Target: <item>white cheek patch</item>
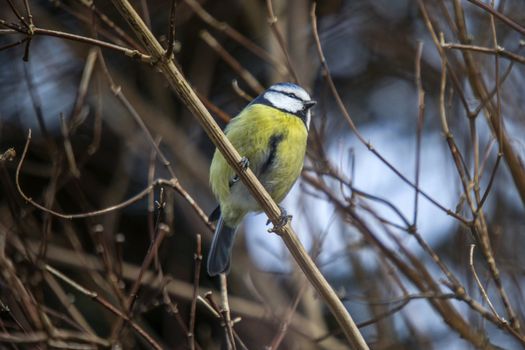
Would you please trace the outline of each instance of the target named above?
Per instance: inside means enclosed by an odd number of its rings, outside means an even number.
[[[274,106],[279,109],[281,109],[291,113],[296,113],[303,109],[303,104],[301,101],[280,93],[276,92],[269,91],[264,94],[264,98],[270,102]]]
[[[287,86],[281,85],[277,85],[277,84],[270,87],[271,89],[276,91],[280,91],[284,93],[291,94],[296,96],[304,101],[310,101],[310,97],[306,91],[299,87],[295,88]]]

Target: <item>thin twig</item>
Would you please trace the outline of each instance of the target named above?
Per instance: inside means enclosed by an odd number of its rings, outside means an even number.
[[[97,8],[92,0],[74,0],[85,8],[93,13],[96,17],[99,20],[109,28],[116,32],[117,36],[135,49],[139,49],[140,47],[138,43],[132,38],[120,27],[111,20],[108,16],[103,13]],[[82,16],[79,16],[77,12],[69,10],[69,12],[76,16],[87,23],[92,24],[93,19],[88,19]],[[68,9],[63,2],[57,2],[53,2],[54,6],[64,7]]]
[[[0,25],[3,25],[15,30],[15,31],[29,36],[36,35],[50,36],[93,45],[113,50],[132,58],[137,59],[143,62],[151,62],[151,57],[142,53],[135,49],[131,49],[104,41],[74,34],[53,30],[35,27],[30,34],[25,29],[9,24],[7,21],[0,19]]]
[[[6,50],[17,46],[24,43],[30,39],[26,37],[18,41],[0,46],[0,51]]]
[[[288,70],[294,81],[300,85],[302,84],[299,79],[291,62],[290,56],[288,52],[284,38],[279,29],[277,25],[278,19],[275,15],[273,9],[272,0],[266,0],[267,9],[268,13],[268,22],[274,34],[285,57],[287,65]]]
[[[161,289],[162,291],[164,304],[166,305],[169,313],[173,315],[177,323],[183,332],[186,336],[189,332],[189,331],[178,309],[178,305],[172,302],[170,295],[168,292],[167,287],[169,283],[167,279]],[[197,343],[196,345],[196,349],[201,350]]]
[[[97,75],[96,79],[96,83],[94,87],[94,105],[95,103],[94,112],[93,133],[92,140],[87,149],[88,156],[95,154],[99,147],[102,135],[102,127],[103,123],[102,116],[102,107],[101,76]],[[98,53],[102,56],[101,52]]]
[[[140,3],[142,11],[142,18],[143,18],[145,23],[150,30],[151,30],[152,26],[151,25],[151,21],[149,8],[147,2],[147,0],[140,0]]]
[[[439,106],[439,111],[442,130],[451,154],[463,188],[463,192],[469,206],[472,211],[476,209],[470,193],[470,186],[469,186],[471,177],[463,161],[462,162],[463,157],[460,152],[457,146],[452,133],[450,130],[447,119],[445,99],[447,80],[447,57],[443,54],[441,57],[441,76],[440,83]],[[443,35],[441,32],[441,42],[443,42]]]
[[[175,44],[175,18],[176,0],[171,0],[169,23],[168,43],[165,56],[167,59],[171,59],[174,50]]]
[[[26,13],[27,18],[29,23],[29,27],[32,27],[34,25],[33,22],[33,18],[29,4],[28,0],[24,0],[24,5]]]
[[[233,324],[231,318],[229,303],[228,298],[227,279],[225,273],[221,273],[220,276],[221,305],[220,310],[223,318],[224,324],[225,329],[228,341],[228,349],[236,350],[235,340],[233,334]]]
[[[423,42],[419,42],[416,55],[415,66],[416,85],[418,93],[418,114],[416,132],[416,153],[415,176],[415,185],[416,189],[414,197],[414,212],[412,224],[414,228],[417,224],[418,209],[419,191],[417,190],[419,187],[420,170],[421,146],[422,131],[424,123],[425,105],[425,92],[422,87],[421,68],[421,60],[423,49]]]
[[[237,95],[238,95],[245,100],[245,101],[250,102],[255,98],[244,91],[245,90],[241,89],[237,80],[238,79],[233,79],[231,84],[233,89]]]
[[[13,0],[7,0],[7,2],[13,13],[26,28],[29,28],[29,24],[26,21],[21,15],[17,9],[14,5],[12,1]]]
[[[498,11],[489,5],[486,4],[478,0],[466,0],[468,1],[476,6],[477,6],[483,9],[493,15],[513,29],[520,33],[520,34],[525,35],[525,28],[517,23],[513,20]]]
[[[155,240],[155,220],[154,216],[155,208],[155,194],[152,190],[148,195],[147,204],[147,218],[148,234],[151,243]],[[155,165],[156,161],[156,149],[152,148],[150,155],[148,171],[148,185],[152,184],[155,178],[155,173],[156,169]],[[159,263],[157,255],[155,257],[155,266],[158,267]],[[158,145],[160,144],[161,138],[159,137],[154,141]],[[159,212],[164,204],[161,199],[159,206]],[[161,187],[161,192],[163,189]]]
[[[29,0],[24,0],[24,5],[26,13],[27,18],[29,23],[26,24],[27,28],[28,26],[29,38],[25,44],[25,49],[23,59],[26,63],[29,59],[29,52],[31,41],[32,36],[34,29],[33,17],[31,11],[28,1]]]
[[[41,132],[46,142],[48,149],[51,154],[54,154],[57,148],[54,141],[49,132],[46,125],[46,119],[43,112],[41,99],[38,91],[33,80],[33,76],[31,72],[31,64],[29,63],[27,64],[23,64],[24,77],[27,85],[32,107],[33,107],[38,124]]]
[[[221,317],[220,311],[214,302],[212,303],[210,300],[212,293],[210,291],[205,294],[204,298],[199,295],[196,299],[203,304],[210,313],[218,319],[222,318]],[[213,299],[211,299],[211,301],[213,301]]]
[[[93,74],[94,69],[98,55],[99,48],[95,47],[90,49],[88,54],[86,60],[80,81],[74,106],[71,115],[69,125],[69,132],[74,133],[83,120],[81,111],[85,101],[88,90]]]
[[[495,176],[499,167],[500,161],[503,155],[500,151],[497,155],[496,161],[490,175],[489,181],[486,189],[484,193],[479,202],[478,207],[476,213],[476,217],[481,209],[482,210],[483,206],[487,199],[491,189],[494,182]]]
[[[151,243],[147,253],[143,261],[137,277],[136,278],[126,299],[124,305],[125,315],[132,315],[133,307],[137,299],[139,290],[142,284],[143,275],[149,268],[154,258],[158,254],[158,250],[165,237],[169,234],[170,228],[164,224],[159,224],[158,233],[153,242]],[[111,338],[116,339],[120,333],[123,325],[123,319],[113,325],[112,334]]]
[[[51,266],[46,264],[44,267],[45,270],[64,282],[79,292],[92,299],[99,303],[102,306],[123,320],[130,324],[130,325],[137,333],[143,337],[145,341],[149,343],[153,348],[159,350],[163,350],[162,346],[149,334],[139,325],[129,317],[123,313],[115,307],[109,302],[100,296],[95,292],[88,289],[82,286]]]
[[[157,236],[151,244],[141,266],[138,276],[137,276],[129,294],[128,301],[127,299],[128,307],[128,312],[131,313],[135,302],[137,298],[142,279],[144,274],[149,268],[154,258],[158,255],[158,251],[164,239],[170,232],[170,228],[165,224],[161,223],[158,228]]]
[[[196,311],[196,307],[198,294],[200,271],[202,261],[201,240],[201,235],[197,233],[196,238],[196,250],[194,256],[194,269],[193,292],[193,296],[191,304],[190,313],[190,317],[188,329],[188,337],[190,349],[193,350],[195,349],[195,335],[194,333],[195,329]]]
[[[473,45],[463,44],[449,43],[445,43],[441,46],[446,49],[452,49],[465,50],[483,53],[488,54],[492,54],[498,56],[504,57],[516,62],[523,64],[525,64],[525,57],[506,50],[502,47],[499,46],[495,48],[491,48]]]
[[[212,293],[213,292],[209,291],[205,293],[204,298],[198,295],[198,301],[202,303],[206,308],[209,311],[218,319],[220,319],[222,323],[221,323],[223,327],[226,327],[226,323],[224,319],[225,315],[217,304],[213,299]],[[245,344],[244,344],[235,330],[235,329],[231,328],[235,339],[243,350],[248,350]],[[230,339],[227,335],[227,341],[228,349],[231,349],[230,345],[231,343]],[[226,335],[229,331],[225,329]]]
[[[469,113],[469,117],[473,118],[477,116],[482,110],[486,108],[487,105],[492,99],[497,92],[497,88],[503,84],[510,75],[511,72],[515,62],[511,61],[502,77],[499,82],[494,88],[488,95],[487,97],[480,102],[477,108],[473,111]],[[501,145],[499,142],[500,147],[501,149]]]
[[[83,213],[71,214],[66,214],[55,211],[44,206],[36,202],[23,191],[20,184],[20,174],[29,146],[31,139],[31,129],[29,129],[26,143],[19,163],[16,170],[15,177],[15,181],[18,192],[23,198],[26,201],[35,207],[54,216],[69,220],[96,216],[108,213],[128,206],[138,201],[146,196],[157,186],[166,186],[175,188],[174,184],[171,180],[157,179],[149,186],[134,196],[118,204],[102,209]]]
[[[474,254],[475,244],[471,244],[470,247],[469,260],[469,264],[477,285],[478,286],[483,297],[487,303],[489,307],[496,317],[504,322],[508,322],[507,321],[500,317],[492,303],[489,298],[487,293],[480,280],[475,268],[473,256]]]
[[[284,339],[285,336],[292,318],[298,306],[300,301],[307,289],[308,285],[303,278],[300,288],[295,297],[291,305],[288,309],[279,326],[279,331],[274,337],[269,348],[271,350],[277,350]]]
[[[497,136],[499,141],[498,144],[499,145],[498,152],[495,164],[492,170],[486,190],[481,199],[481,201],[478,197],[478,206],[477,210],[475,214],[477,217],[482,209],[485,202],[492,187],[495,176],[500,164],[500,161],[503,156],[502,142],[501,142],[503,135],[502,136],[503,129],[503,125],[500,125],[500,131]],[[496,84],[495,88],[496,100],[496,108],[500,124],[502,123],[501,110],[501,105],[500,86],[501,86],[499,74],[499,59],[497,55],[495,57],[495,78]],[[497,39],[496,27],[495,25],[494,16],[491,14],[490,18],[491,22],[491,27],[494,47],[497,48],[499,47]],[[491,6],[493,9],[494,3],[492,0]],[[479,197],[479,182],[477,186]],[[510,64],[509,68],[513,66]],[[510,72],[510,68],[508,71]],[[525,57],[524,60],[525,63]]]
[[[264,88],[253,75],[240,64],[240,62],[224,49],[220,43],[206,30],[201,30],[200,35],[201,39],[207,44],[229,65],[246,83],[256,94],[260,94],[264,89]]]
[[[212,102],[205,96],[203,94],[196,90],[196,94],[197,94],[199,98],[203,103],[212,113],[217,115],[222,122],[227,123],[233,118],[227,113]]]
[[[215,29],[223,33],[244,47],[263,60],[269,63],[271,67],[275,68],[282,75],[286,74],[286,68],[274,57],[266,51],[257,45],[245,36],[233,28],[226,22],[221,22],[216,19],[200,5],[198,1],[194,0],[184,0],[187,5],[191,7],[194,12],[206,23]]]
[[[71,301],[66,293],[56,280],[52,275],[46,272],[43,276],[47,284],[67,311],[71,316],[72,318],[81,329],[92,335],[96,334],[84,317],[84,316]]]
[[[69,167],[70,172],[75,178],[79,178],[81,174],[79,169],[78,169],[70,137],[68,128],[63,114],[61,113],[59,117],[60,121],[61,132],[62,132],[64,148]]]

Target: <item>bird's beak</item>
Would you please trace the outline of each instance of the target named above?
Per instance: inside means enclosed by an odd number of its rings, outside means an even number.
[[[307,110],[311,108],[315,105],[317,104],[317,102],[313,100],[308,101],[304,102],[304,109]]]

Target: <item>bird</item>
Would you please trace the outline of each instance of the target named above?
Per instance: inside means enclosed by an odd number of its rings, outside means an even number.
[[[235,117],[231,119],[225,130],[226,136],[242,157],[241,166],[250,168],[277,204],[285,198],[300,174],[303,166],[311,117],[311,109],[316,103],[301,86],[289,82],[281,82],[271,86],[254,99]],[[229,165],[221,153],[216,148],[210,167],[210,187],[220,205],[209,215],[209,220],[217,222],[207,262],[207,272],[211,276],[229,272],[233,245],[238,225],[248,212],[258,212],[262,210],[245,185],[239,181],[239,177]],[[281,206],[281,227],[291,218]]]

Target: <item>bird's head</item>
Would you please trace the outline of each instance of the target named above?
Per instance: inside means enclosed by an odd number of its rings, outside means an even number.
[[[303,120],[307,129],[309,129],[311,114],[310,110],[316,103],[302,87],[292,83],[285,82],[272,85],[253,101],[253,103],[261,103],[294,115]]]

